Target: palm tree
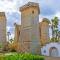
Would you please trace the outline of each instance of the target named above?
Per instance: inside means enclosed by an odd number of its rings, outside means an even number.
[[[58,18],[56,17],[55,16],[53,20],[52,18],[52,36],[54,39],[54,41],[57,40],[58,34]]]

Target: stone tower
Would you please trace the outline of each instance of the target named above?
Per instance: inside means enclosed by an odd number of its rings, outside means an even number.
[[[19,25],[15,23],[14,22],[15,30],[15,42],[19,42],[20,33],[21,27],[21,25]]]
[[[21,14],[21,26],[20,39],[21,48],[23,52],[27,52],[35,54],[39,54],[40,52],[40,43],[39,39],[40,41],[39,32],[39,15],[40,11],[39,8],[39,4],[37,3],[32,2],[28,2],[28,3],[20,8]]]
[[[19,25],[15,23],[14,22],[15,30],[15,40],[13,45],[15,50],[19,52],[21,50],[20,47],[20,43],[22,43],[18,41],[20,41],[20,35],[21,25]]]
[[[47,18],[43,18],[42,22],[40,22],[40,30],[39,28],[40,32],[40,41],[42,46],[48,43],[49,41],[49,20]]]
[[[4,12],[0,12],[0,46],[1,44],[3,48],[6,43],[6,17]]]

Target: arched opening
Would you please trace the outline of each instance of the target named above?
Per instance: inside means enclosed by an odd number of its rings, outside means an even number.
[[[54,57],[58,57],[58,49],[55,47],[51,47],[49,51],[50,56]]]

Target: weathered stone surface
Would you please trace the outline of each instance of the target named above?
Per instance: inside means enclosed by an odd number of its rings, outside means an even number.
[[[20,48],[19,46],[20,51],[25,52],[30,52],[36,54],[34,53],[39,54],[40,54],[40,45],[44,45],[48,42],[49,36],[49,24],[50,23],[46,22],[46,19],[40,23],[39,22],[39,15],[40,11],[39,8],[39,4],[30,2],[29,3],[25,5],[20,8],[21,14],[21,25],[20,26],[15,24],[15,42],[18,43],[19,41],[20,45],[19,43]],[[19,33],[20,33],[20,34],[19,35]],[[17,49],[17,48],[16,47],[16,49]]]
[[[6,43],[6,17],[4,12],[0,12],[0,45],[3,47]]]

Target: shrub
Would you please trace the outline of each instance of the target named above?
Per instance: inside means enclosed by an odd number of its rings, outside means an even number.
[[[22,54],[16,53],[12,53],[12,55],[6,55],[0,56],[0,60],[44,60],[44,56],[35,55],[29,54],[24,54],[20,53]]]

